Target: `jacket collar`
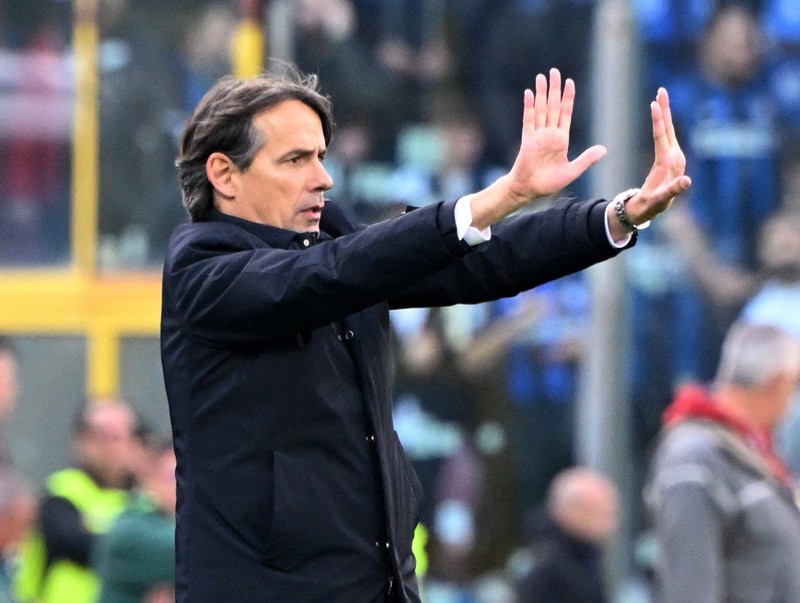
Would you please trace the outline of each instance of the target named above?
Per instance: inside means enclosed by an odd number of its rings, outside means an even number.
[[[306,248],[312,246],[318,242],[320,235],[315,232],[298,233],[293,231],[254,222],[220,212],[216,210],[212,210],[209,221],[228,223],[241,227],[254,236],[274,247],[283,249],[298,248]]]

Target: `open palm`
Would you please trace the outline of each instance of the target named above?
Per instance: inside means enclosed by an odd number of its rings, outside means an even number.
[[[574,81],[566,79],[562,95],[560,71],[551,68],[549,87],[545,75],[539,74],[536,79],[536,91],[525,90],[522,138],[519,152],[511,171],[511,189],[514,195],[525,201],[553,194],[564,188],[576,179],[592,165],[604,157],[606,153],[605,147],[598,145],[589,148],[573,161],[568,160],[569,137],[575,94]]]

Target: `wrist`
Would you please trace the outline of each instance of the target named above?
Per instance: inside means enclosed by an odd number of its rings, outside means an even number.
[[[628,202],[640,193],[640,189],[634,188],[625,191],[617,195],[612,202],[612,207],[615,218],[625,231],[631,234],[635,234],[641,229],[647,228],[650,224],[649,220],[640,222],[628,212]]]

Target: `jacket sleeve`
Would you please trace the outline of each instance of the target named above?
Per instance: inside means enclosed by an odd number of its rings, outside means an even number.
[[[565,199],[551,209],[527,213],[507,219],[492,227],[492,237],[488,242],[479,244],[459,262],[454,263],[434,274],[396,293],[389,301],[393,308],[423,306],[440,306],[458,303],[478,303],[514,295],[542,284],[581,270],[617,255],[621,250],[611,245],[606,234],[606,201],[581,202]],[[628,246],[635,244],[635,237]]]
[[[66,559],[84,567],[88,566],[92,549],[95,542],[95,536],[84,525],[79,510],[66,498],[54,496],[47,496],[42,500],[39,515],[39,521],[49,560]]]
[[[325,325],[352,313],[388,299],[392,292],[405,288],[459,260],[467,251],[455,235],[452,202],[422,208],[388,221],[320,243],[307,249],[279,249],[263,244],[242,229],[226,224],[197,224],[180,231],[173,238],[165,265],[163,293],[164,316],[179,321],[190,332],[217,342],[234,341],[242,342],[284,337]]]

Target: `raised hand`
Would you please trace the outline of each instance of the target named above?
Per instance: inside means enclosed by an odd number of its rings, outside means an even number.
[[[651,111],[655,152],[654,162],[639,193],[628,201],[626,208],[628,215],[634,224],[642,224],[666,210],[671,204],[675,197],[691,187],[691,179],[685,175],[686,161],[677,139],[670,109],[669,98],[666,89],[659,88],[655,101],[651,102]]]
[[[569,137],[575,94],[574,80],[567,79],[562,90],[561,75],[558,69],[550,69],[549,91],[546,77],[542,74],[536,75],[535,91],[525,90],[522,138],[519,152],[509,175],[510,192],[523,204],[537,198],[551,195],[566,187],[606,154],[606,148],[598,144],[589,148],[573,161],[568,160]]]

